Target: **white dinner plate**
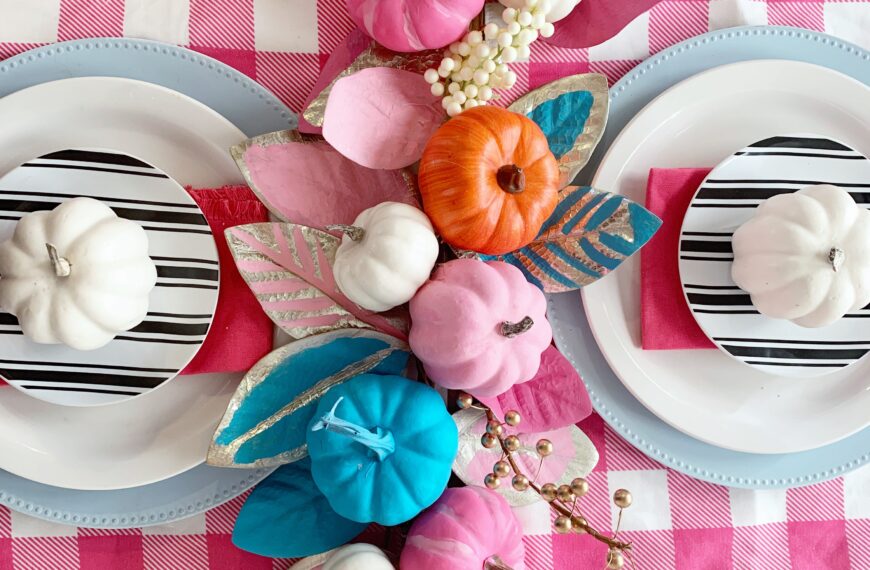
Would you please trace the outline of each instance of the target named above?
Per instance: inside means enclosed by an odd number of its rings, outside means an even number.
[[[612,275],[583,289],[583,302],[595,337],[608,362],[631,393],[656,415],[681,431],[715,446],[752,453],[790,453],[816,448],[851,435],[870,424],[870,364],[867,360],[819,379],[782,378],[748,368],[717,350],[642,351],[640,331],[640,261],[637,255],[627,261]],[[870,90],[857,81],[833,71],[805,63],[778,60],[742,62],[712,69],[682,82],[656,98],[629,123],[605,155],[593,183],[597,188],[626,195],[644,204],[648,173],[652,167],[712,167],[735,151],[755,141],[786,132],[811,132],[843,141],[866,156],[870,150]]]
[[[187,470],[203,462],[213,432],[241,376],[235,373],[182,377],[144,395],[117,404],[90,408],[73,408],[46,403],[9,388],[0,388],[0,468],[41,483],[76,489],[98,490],[128,488],[159,481]],[[243,182],[227,150],[246,136],[222,116],[182,94],[148,83],[118,78],[79,78],[51,82],[20,91],[0,99],[0,143],[5,150],[0,156],[0,173],[5,173],[28,159],[65,148],[111,148],[145,160],[183,184],[204,187]]]
[[[723,351],[745,364],[774,375],[806,378],[822,376],[854,364],[870,352],[870,307],[852,311],[834,323],[821,327],[804,327],[785,319],[766,317],[755,308],[749,294],[738,287],[731,276],[734,255],[731,244],[734,231],[753,217],[759,205],[772,196],[795,192],[810,185],[829,184],[848,190],[857,203],[866,208],[870,207],[870,160],[841,142],[812,134],[788,134],[758,141],[736,152],[714,168],[702,183],[692,200],[683,221],[679,253],[680,280],[690,309],[704,333]],[[824,248],[824,260],[831,245],[818,244]]]
[[[143,227],[148,238],[148,254],[156,266],[157,284],[149,294],[147,315],[141,323],[116,335],[106,346],[84,352],[61,344],[37,344],[27,337],[14,314],[0,312],[0,376],[13,386],[50,403],[77,406],[108,405],[135,397],[157,388],[174,377],[194,358],[206,337],[213,318],[219,292],[219,265],[217,249],[206,218],[186,190],[162,171],[134,157],[113,150],[89,149],[64,149],[33,159],[0,177],[0,241],[11,238],[21,218],[37,211],[53,210],[63,202],[81,195],[96,199],[111,207],[119,217],[131,220]]]

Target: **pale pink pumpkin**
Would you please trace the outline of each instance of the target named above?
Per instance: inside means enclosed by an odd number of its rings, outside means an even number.
[[[356,25],[381,44],[394,51],[403,52],[412,52],[443,47],[460,38],[467,29],[470,22],[482,9],[485,0],[347,0],[348,10]]]
[[[496,557],[514,570],[521,570],[525,568],[521,525],[503,497],[482,487],[448,488],[438,501],[418,518],[411,528],[401,555],[400,568],[418,570],[442,570],[446,569],[483,570],[487,561]]]
[[[541,363],[541,354],[551,343],[552,331],[545,315],[546,301],[540,289],[528,282],[520,270],[506,263],[495,261],[486,263],[475,259],[456,259],[440,266],[430,280],[420,288],[410,303],[412,323],[409,342],[413,352],[422,362],[429,377],[443,387],[468,391],[477,397],[493,397],[505,392],[515,384],[527,381],[534,377]]]

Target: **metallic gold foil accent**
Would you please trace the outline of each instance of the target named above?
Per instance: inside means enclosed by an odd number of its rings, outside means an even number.
[[[349,330],[345,329],[303,339],[274,350],[254,365],[244,377],[233,396],[221,421],[217,428],[207,456],[207,463],[212,466],[246,468],[271,467],[295,461],[307,456],[307,448],[303,445],[274,456],[260,459],[252,463],[239,464],[235,460],[235,455],[244,443],[272,427],[280,420],[319,398],[333,387],[353,377],[371,370],[396,350],[410,350],[406,344],[391,336],[371,331]],[[339,338],[354,338],[359,336],[381,340],[390,346],[344,368],[297,395],[293,400],[228,444],[222,445],[216,442],[217,436],[230,425],[236,413],[253,390],[268,377],[277,366],[292,355],[327,344]]]
[[[591,110],[582,132],[577,138],[572,149],[558,160],[561,175],[560,187],[567,186],[587,163],[600,140],[606,126],[609,109],[608,84],[605,76],[593,73],[588,73],[565,77],[547,84],[519,98],[509,106],[508,110],[527,115],[540,104],[555,99],[561,95],[576,91],[589,91],[594,98]]]
[[[338,74],[309,104],[303,111],[302,115],[309,124],[322,128],[327,101],[333,85],[340,79],[363,69],[377,67],[384,67],[395,68],[422,74],[427,69],[438,66],[443,56],[443,50],[433,50],[411,53],[401,53],[393,52],[376,43],[372,42],[351,64],[348,68]]]

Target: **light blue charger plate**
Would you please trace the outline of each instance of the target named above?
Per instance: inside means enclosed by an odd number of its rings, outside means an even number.
[[[548,317],[553,327],[555,342],[583,377],[596,410],[621,436],[650,457],[672,468],[697,478],[728,486],[759,489],[791,487],[811,484],[837,476],[870,462],[870,428],[826,447],[799,453],[776,455],[760,455],[735,452],[703,443],[671,427],[654,415],[632,396],[610,368],[597,345],[584,313],[579,292],[548,296]],[[641,63],[610,89],[610,114],[606,131],[596,152],[575,183],[589,184],[606,150],[629,121],[656,96],[677,83],[707,69],[741,61],[759,59],[783,59],[807,62],[831,68],[870,85],[870,52],[826,35],[799,29],[778,27],[742,27],[708,33],[676,45]]]
[[[0,62],[0,97],[45,82],[75,77],[106,76],[136,79],[168,87],[203,103],[218,112],[249,136],[296,127],[296,116],[268,91],[248,77],[218,61],[186,49],[151,41],[122,39],[91,39],[61,43],[35,49]],[[126,490],[102,491],[80,491],[47,486],[0,470],[0,504],[42,519],[88,527],[111,528],[137,527],[165,523],[199,513],[227,501],[250,488],[270,473],[269,469],[245,470],[215,468],[203,465],[158,483]]]

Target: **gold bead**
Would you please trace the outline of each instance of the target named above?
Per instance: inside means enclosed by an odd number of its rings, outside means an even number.
[[[528,478],[524,475],[518,474],[513,477],[512,482],[512,486],[514,490],[521,492],[526,491],[529,487],[530,483]]]
[[[619,570],[623,568],[624,564],[624,558],[621,552],[615,549],[613,549],[608,552],[607,565],[608,570]]]
[[[505,446],[507,450],[512,452],[517,451],[521,447],[521,443],[518,437],[514,435],[511,435],[504,439]]]
[[[485,486],[490,489],[494,489],[498,488],[500,484],[500,480],[498,476],[494,473],[490,473],[485,476],[484,481]]]
[[[564,502],[568,502],[574,500],[574,496],[570,486],[566,485],[560,485],[557,490],[557,496],[560,501]]]
[[[465,409],[471,407],[473,404],[473,398],[469,393],[461,392],[457,398],[457,406],[461,409]]]
[[[485,433],[481,438],[481,445],[485,448],[489,449],[494,447],[498,443],[498,439],[493,434]]]
[[[620,508],[628,508],[632,503],[632,495],[628,490],[624,489],[619,489],[614,493],[613,500],[615,505]]]
[[[571,521],[568,517],[564,516],[558,516],[554,522],[555,529],[558,533],[563,534],[570,532],[572,525]]]
[[[541,495],[546,501],[551,502],[555,500],[557,495],[557,487],[551,483],[546,483],[541,488]]]
[[[578,497],[583,497],[588,493],[589,489],[589,485],[588,481],[584,478],[574,478],[570,484],[572,492]]]
[[[521,416],[520,413],[514,410],[511,410],[506,413],[504,418],[506,423],[510,426],[514,427],[520,424],[521,420]]]
[[[511,471],[511,467],[508,462],[504,461],[499,461],[494,464],[493,471],[494,474],[499,477],[507,477]]]
[[[502,435],[504,430],[502,425],[498,422],[494,420],[488,422],[486,428],[486,432],[493,435],[498,436]]]
[[[575,532],[582,534],[587,532],[585,529],[586,526],[588,526],[588,521],[583,517],[579,515],[572,518],[572,526]]]
[[[541,457],[545,457],[550,455],[554,452],[554,447],[551,441],[546,439],[542,439],[537,442],[536,447],[536,451]]]

